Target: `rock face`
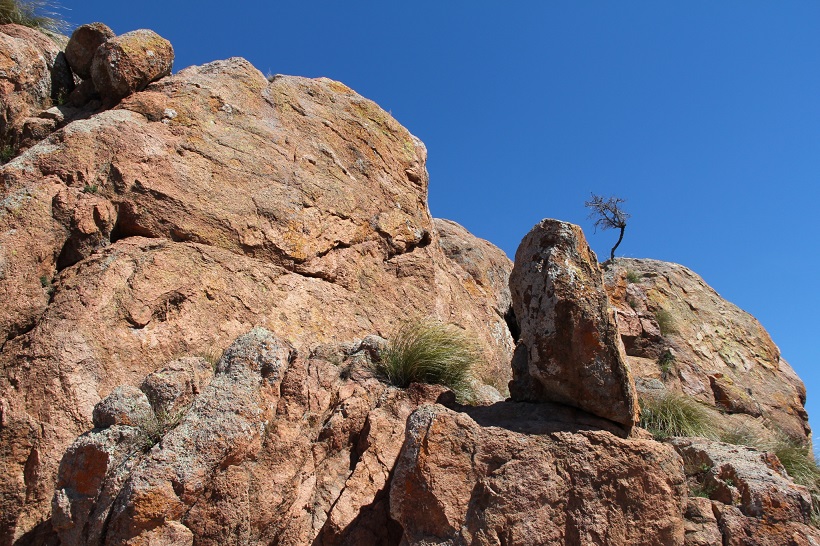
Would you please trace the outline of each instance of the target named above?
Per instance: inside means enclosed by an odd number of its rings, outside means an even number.
[[[795,439],[805,441],[810,431],[804,406],[806,394],[804,386],[759,322],[750,315],[723,299],[696,274],[680,265],[653,260],[619,259],[606,272],[607,289],[618,317],[618,324],[632,370],[639,384],[661,380],[664,388],[684,393],[721,410],[724,414],[716,422],[728,430],[772,424]]]
[[[143,90],[150,83],[170,74],[174,58],[173,46],[168,41],[150,30],[142,29],[104,40],[94,53],[90,68],[90,75],[96,89],[107,104],[112,105],[134,92]],[[96,32],[94,37],[98,39],[103,37],[104,31]]]
[[[638,420],[637,397],[619,338],[614,315],[610,308],[596,256],[591,250],[578,226],[556,220],[544,219],[525,236],[516,253],[515,263],[510,279],[513,307],[521,332],[513,366],[514,378],[510,385],[512,399],[524,401],[550,401],[575,406],[594,414],[630,427]]]
[[[23,129],[27,121],[31,124],[39,112],[47,109],[62,96],[67,96],[74,86],[70,71],[61,52],[60,36],[48,36],[34,29],[14,24],[0,25],[0,148],[16,150],[24,144]]]
[[[119,385],[141,386],[147,375],[180,357],[218,351],[254,326],[264,326],[306,353],[317,344],[356,339],[371,333],[386,335],[406,316],[431,315],[466,328],[482,346],[486,362],[477,368],[479,379],[503,384],[509,379],[512,342],[497,284],[483,284],[443,251],[426,203],[427,179],[425,146],[377,106],[336,81],[279,76],[271,82],[244,60],[233,59],[186,69],[122,100],[118,108],[73,121],[1,168],[3,196],[0,217],[0,299],[8,303],[0,309],[2,433],[0,437],[0,536],[17,538],[46,526],[60,457],[77,436],[91,428],[93,407]]]
[[[387,481],[402,444],[406,419],[417,404],[434,402],[445,389],[421,385],[404,392],[384,385],[369,376],[372,345],[365,341],[350,346],[319,346],[312,357],[299,358],[289,346],[265,330],[257,329],[238,339],[219,360],[211,382],[187,403],[179,403],[180,411],[145,416],[145,394],[176,391],[179,384],[197,384],[196,358],[176,362],[148,376],[141,390],[117,389],[96,407],[140,407],[128,419],[107,423],[81,436],[69,448],[61,463],[53,504],[53,526],[63,545],[152,543],[161,539],[173,544],[396,544],[402,530],[389,520],[386,492]],[[134,402],[125,404],[126,392]]]
[[[809,526],[812,507],[809,490],[792,482],[776,456],[749,448],[698,438],[676,438],[671,443],[683,458],[685,471],[690,482],[690,491],[700,493],[704,498],[691,498],[687,510],[687,544],[704,544],[708,537],[723,537],[723,544],[820,544],[820,532]]]
[[[539,544],[628,544],[632,545],[683,544],[684,533],[682,497],[685,485],[679,458],[669,446],[646,440],[623,440],[604,429],[606,421],[550,404],[537,405],[508,403],[458,413],[439,406],[420,407],[408,420],[405,443],[398,461],[390,491],[391,515],[405,529],[402,544],[499,544],[516,545]]]
[[[766,337],[737,332],[755,328],[706,290],[644,273],[640,288],[614,265],[606,279],[619,316],[620,337],[595,258],[578,227],[547,219],[526,236],[513,266],[501,251],[452,222],[431,219],[427,206],[426,148],[379,107],[334,80],[277,76],[269,80],[241,58],[215,62],[167,77],[173,50],[149,30],[114,38],[94,24],[75,36],[71,61],[81,73],[91,50],[111,77],[92,74],[68,97],[78,108],[50,107],[61,72],[59,58],[41,36],[21,27],[0,26],[4,142],[20,144],[15,158],[0,170],[0,546],[120,544],[216,545],[581,544],[814,544],[820,540],[808,523],[809,492],[791,482],[774,456],[697,439],[675,439],[672,446],[655,442],[634,424],[638,406],[620,339],[624,339],[642,388],[681,390],[726,412],[722,420],[761,425],[782,420],[792,438],[807,438],[801,385]],[[428,316],[459,325],[474,338],[484,354],[474,377],[484,407],[461,407],[444,387],[419,385],[397,390],[372,377],[388,336],[405,318]],[[512,401],[499,402],[499,392],[511,377]],[[710,351],[717,352],[727,367],[705,366]],[[96,82],[110,108],[99,112]],[[702,321],[698,331],[681,301]],[[694,496],[707,485],[709,499]]]

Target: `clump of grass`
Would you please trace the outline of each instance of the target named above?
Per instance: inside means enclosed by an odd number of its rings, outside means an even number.
[[[668,311],[661,308],[656,311],[655,315],[661,334],[665,336],[672,333],[677,333],[677,327],[673,315]]]
[[[0,165],[4,164],[10,161],[15,155],[15,150],[13,146],[9,145],[4,145],[0,150]]]
[[[662,375],[662,379],[665,380],[667,379],[676,361],[676,358],[674,354],[670,349],[666,349],[660,356],[657,361],[659,367]]]
[[[57,6],[54,2],[46,0],[0,0],[0,24],[17,24],[41,30],[48,30],[56,32],[60,32],[68,28],[67,22],[60,17],[56,10]]]
[[[0,24],[7,24],[12,23],[42,30],[48,30],[54,32],[62,32],[68,28],[68,24],[57,11],[59,5],[48,0],[0,0]]]
[[[715,433],[709,413],[698,403],[693,399],[684,395],[669,393],[658,396],[648,396],[641,399],[641,417],[639,425],[651,433],[658,440],[662,440],[676,436],[691,436],[714,437]]]
[[[98,193],[98,186],[96,185],[86,184],[82,190],[83,193],[94,194]]]
[[[178,425],[181,421],[188,409],[187,407],[172,412],[160,411],[146,415],[138,424],[140,435],[139,446],[142,451],[148,451],[161,440],[163,436]]]
[[[629,269],[627,269],[626,274],[626,280],[630,283],[639,283],[642,277],[639,273],[633,270]]]
[[[473,396],[470,382],[472,366],[481,359],[478,348],[465,332],[456,326],[428,318],[410,321],[401,325],[390,338],[379,362],[373,364],[376,373],[384,380],[397,387],[404,388],[415,382],[438,384],[448,387],[462,400],[469,400]]]

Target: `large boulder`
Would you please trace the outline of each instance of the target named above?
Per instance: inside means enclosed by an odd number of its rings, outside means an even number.
[[[107,25],[98,22],[78,26],[72,34],[65,48],[65,57],[74,74],[85,80],[91,78],[91,66],[97,49],[108,40],[115,37],[115,33]]]
[[[628,366],[597,260],[578,226],[557,220],[545,219],[535,226],[523,239],[517,251],[510,279],[513,307],[520,330],[520,337],[513,364],[513,381],[509,384],[512,399],[522,401],[551,401],[573,406],[629,427],[637,423],[638,409],[635,387]]]
[[[90,67],[90,75],[95,87],[106,104],[112,105],[134,92],[143,90],[150,83],[170,74],[173,65],[174,53],[171,43],[151,30],[141,29],[104,40],[96,49]],[[103,38],[104,32],[94,34],[97,39]]]
[[[608,431],[612,423],[554,404],[519,404],[506,402],[461,413],[437,405],[423,406],[409,417],[406,436],[390,490],[391,515],[404,529],[403,545],[486,544],[525,545],[538,544],[578,544],[683,545],[684,535],[683,504],[685,497],[685,483],[679,456],[668,446],[648,440],[622,439]]]
[[[810,432],[805,404],[806,392],[803,383],[780,354],[779,350],[761,324],[752,316],[724,299],[699,276],[684,266],[655,260],[617,258],[605,273],[606,288],[617,314],[619,327],[633,375],[640,384],[660,381],[666,390],[682,393],[719,409],[713,424],[730,432],[740,429],[757,430],[763,425],[786,433],[798,442],[806,441]]]
[[[0,169],[4,185],[0,215],[0,355],[0,405],[3,429],[0,435],[0,535],[14,540],[47,520],[60,457],[77,436],[91,428],[94,406],[120,385],[141,386],[148,375],[181,357],[221,352],[233,339],[257,325],[269,328],[306,355],[317,344],[356,340],[372,333],[387,337],[406,316],[431,316],[460,325],[474,336],[484,355],[475,372],[482,381],[508,382],[513,344],[494,285],[480,283],[444,253],[427,206],[426,150],[423,144],[375,104],[335,81],[281,76],[271,81],[241,58],[185,69],[125,98],[118,107],[69,124]]]

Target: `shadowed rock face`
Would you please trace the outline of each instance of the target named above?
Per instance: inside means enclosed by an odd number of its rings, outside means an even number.
[[[147,375],[175,358],[217,351],[256,325],[269,328],[304,352],[319,343],[357,339],[374,332],[385,336],[405,317],[431,315],[466,328],[482,346],[486,362],[478,366],[478,378],[503,384],[509,379],[512,342],[495,283],[483,283],[443,252],[427,204],[426,151],[423,144],[376,105],[336,81],[282,76],[270,81],[241,58],[186,69],[124,99],[116,109],[71,122],[0,169],[3,193],[0,220],[0,307],[0,390],[3,430],[0,439],[0,536],[19,537],[47,519],[59,459],[76,436],[91,428],[93,406],[119,385],[139,386]]]
[[[572,405],[599,416],[630,427],[638,420],[637,399],[602,279],[596,256],[591,250],[578,226],[556,220],[545,219],[533,228],[522,241],[516,253],[515,263],[510,279],[513,306],[521,331],[513,368],[514,378],[510,385],[511,398],[522,401],[549,401]]]
[[[654,380],[659,387],[689,395],[722,411],[716,422],[728,430],[764,426],[779,429],[795,439],[805,441],[810,430],[804,405],[806,396],[804,385],[780,353],[768,334],[755,318],[722,298],[695,273],[681,265],[653,260],[618,259],[610,266],[605,275],[608,292],[618,317],[618,324],[633,374],[642,385]],[[662,371],[659,361],[666,352],[673,356]],[[627,272],[633,281],[627,280]]]

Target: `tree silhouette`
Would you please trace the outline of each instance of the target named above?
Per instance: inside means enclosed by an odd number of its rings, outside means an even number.
[[[624,199],[617,197],[604,198],[593,193],[590,200],[585,202],[585,206],[592,211],[589,216],[590,219],[596,219],[594,225],[596,229],[600,227],[603,230],[618,228],[620,232],[618,240],[611,250],[610,260],[614,260],[615,251],[622,241],[627,223],[626,221],[631,216],[621,209],[620,205],[626,201]]]

